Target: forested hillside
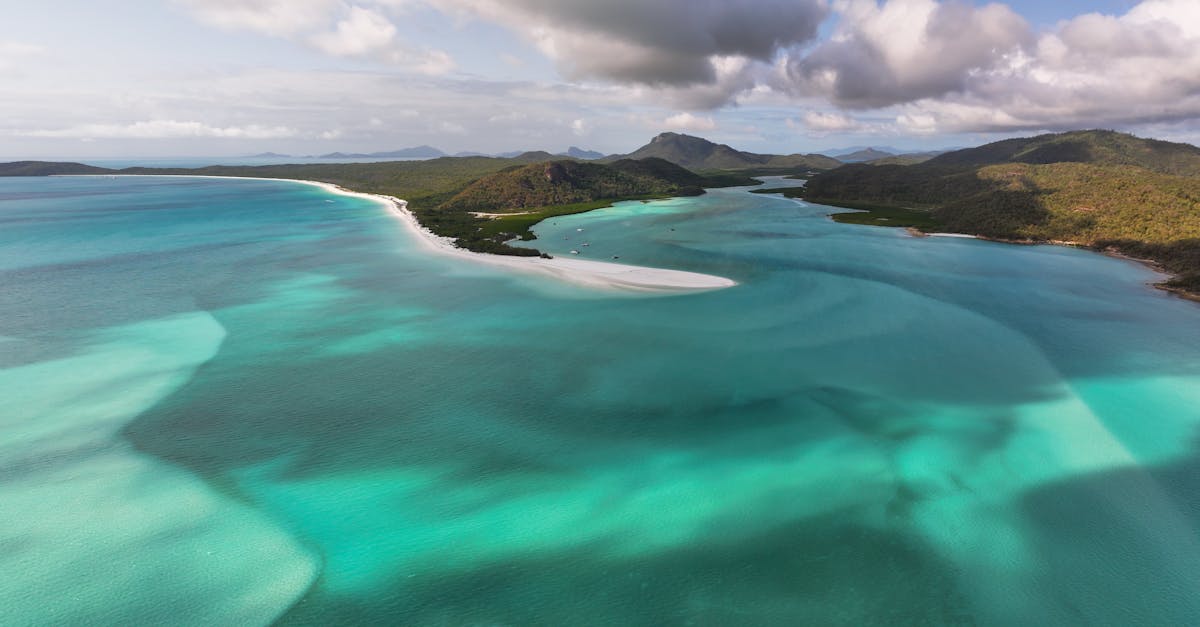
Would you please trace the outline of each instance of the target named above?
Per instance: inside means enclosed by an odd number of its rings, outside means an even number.
[[[1190,145],[1148,140],[1109,131],[1089,131],[1002,141],[977,148],[948,153],[917,165],[850,165],[813,177],[803,195],[811,201],[842,206],[874,205],[927,211],[944,230],[1009,240],[1066,242],[1152,259],[1177,275],[1168,286],[1200,292],[1200,149]]]

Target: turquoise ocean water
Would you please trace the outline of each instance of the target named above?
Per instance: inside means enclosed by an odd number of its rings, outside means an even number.
[[[835,224],[822,207],[730,189],[695,198],[636,204],[545,222],[534,245],[556,254],[583,247],[588,257],[718,274],[741,282],[735,289],[670,297],[614,296],[424,253],[381,205],[294,183],[170,178],[0,179],[0,610],[0,624],[403,624],[407,625],[922,624],[1198,624],[1200,614],[1200,307],[1145,287],[1156,275],[1142,266],[1077,250],[907,236],[903,231]]]

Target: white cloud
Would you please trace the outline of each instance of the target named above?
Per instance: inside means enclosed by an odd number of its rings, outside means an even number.
[[[340,0],[176,0],[201,21],[220,28],[232,30],[248,30],[278,37],[282,37],[306,32],[325,25],[332,11],[340,4]]]
[[[804,128],[817,132],[841,132],[857,130],[863,127],[858,121],[843,113],[809,111],[804,114],[802,119]],[[788,125],[793,127],[798,126],[789,118]]]
[[[407,3],[394,0],[368,0],[355,4],[347,4],[339,0],[182,0],[183,5],[202,22],[229,30],[248,30],[305,44],[332,56],[368,59],[430,75],[444,74],[454,69],[456,63],[445,51],[420,49],[405,44],[398,35],[398,29],[386,13],[407,7]]]
[[[851,108],[876,108],[961,91],[971,75],[1003,63],[1006,54],[1016,52],[1029,35],[1029,25],[1006,5],[994,4],[978,7],[956,2],[939,3],[934,0],[887,0],[881,5],[874,0],[837,0],[834,5],[840,15],[839,25],[834,35],[811,51],[794,53],[786,65],[786,87],[802,94],[823,96],[840,105]]]
[[[360,56],[374,53],[394,45],[396,28],[387,18],[378,12],[355,6],[350,8],[349,15],[344,19],[338,22],[334,31],[320,33],[312,37],[312,41],[320,49],[335,56]]]
[[[1200,118],[1200,3],[1193,0],[1146,0],[1121,17],[1089,13],[1064,22],[1055,30],[1044,34],[1019,54],[1006,56],[1005,63],[969,76],[962,92],[942,98],[921,100],[907,106],[897,121],[906,130],[917,132],[993,131],[1122,126]]]
[[[663,121],[664,128],[673,130],[692,131],[711,131],[716,129],[717,125],[712,117],[701,117],[686,112],[674,115],[667,118]]]
[[[28,137],[92,139],[159,139],[182,138],[272,139],[295,137],[299,132],[289,127],[253,125],[220,127],[194,121],[151,120],[124,124],[87,124],[57,129],[19,131],[15,134]]]

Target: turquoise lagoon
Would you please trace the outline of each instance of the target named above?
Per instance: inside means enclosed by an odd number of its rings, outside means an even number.
[[[1200,610],[1200,307],[1146,287],[1157,276],[1145,267],[1077,250],[943,238],[914,239],[902,231],[835,224],[824,207],[730,189],[688,199],[631,204],[543,223],[536,246],[561,255],[586,243],[586,257],[725,275],[741,283],[724,291],[652,297],[603,293],[425,253],[381,205],[290,182],[172,178],[0,179],[0,571],[1,624],[711,624],[1197,624]]]

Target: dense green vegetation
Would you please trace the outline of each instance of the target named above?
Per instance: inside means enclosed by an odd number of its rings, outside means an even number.
[[[847,208],[860,210],[854,212],[836,213],[831,215],[833,220],[840,223],[876,226],[881,226],[913,228],[923,231],[936,231],[942,228],[941,224],[930,212],[892,207],[884,207],[865,205],[852,206],[846,205],[840,205]]]
[[[1007,141],[939,156],[919,165],[849,165],[812,178],[802,192],[809,201],[842,206],[862,204],[927,213],[940,229],[1007,240],[1071,243],[1152,260],[1178,275],[1169,285],[1194,291],[1200,283],[1200,149],[1103,131],[1090,131]]]
[[[751,193],[770,195],[780,195],[789,198],[796,199],[803,198],[805,193],[804,188],[799,186],[793,187],[778,188],[755,190],[751,190]]]
[[[474,182],[439,208],[445,211],[491,212],[509,212],[538,207],[581,203],[603,199],[665,194],[698,195],[710,181],[704,177],[660,159],[650,159],[644,161],[622,160],[610,165],[572,161],[552,161],[507,169]]]
[[[872,165],[914,165],[926,162],[944,153],[938,152],[925,152],[923,153],[914,153],[891,156],[872,160],[867,162]]]
[[[859,211],[830,214],[833,220],[841,223],[880,226],[916,228],[925,231],[941,230],[942,225],[930,212],[903,208],[825,199],[808,199],[814,203],[842,207]],[[752,193],[763,194],[775,194],[794,199],[806,198],[806,191],[804,187],[788,187],[763,190],[752,190]]]

